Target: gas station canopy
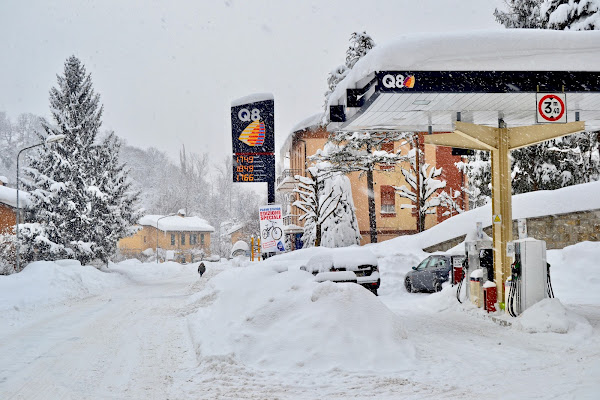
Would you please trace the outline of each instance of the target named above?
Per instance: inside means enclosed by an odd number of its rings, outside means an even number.
[[[510,275],[510,257],[507,246],[512,240],[512,212],[510,151],[544,141],[585,130],[600,130],[600,31],[574,32],[564,31],[510,29],[506,30],[406,36],[388,45],[374,48],[356,64],[345,79],[340,82],[328,100],[330,122],[328,129],[334,131],[409,131],[428,132],[424,139],[425,143],[442,146],[486,150],[491,153],[493,242],[493,267],[498,296],[503,300],[504,282]]]
[[[514,29],[506,30],[406,36],[385,46],[376,47],[358,62],[348,76],[338,86],[330,98],[330,130],[356,131],[391,130],[442,132],[454,131],[456,120],[480,125],[497,126],[500,118],[510,127],[536,124],[540,121],[537,115],[538,93],[564,93],[566,122],[585,121],[587,130],[600,130],[600,31],[576,32]]]

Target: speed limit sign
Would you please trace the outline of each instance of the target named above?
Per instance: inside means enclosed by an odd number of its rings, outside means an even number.
[[[537,101],[537,123],[567,123],[566,96],[564,93],[555,94],[537,93],[536,99]]]

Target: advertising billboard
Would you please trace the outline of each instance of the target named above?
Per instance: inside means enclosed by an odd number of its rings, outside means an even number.
[[[259,207],[259,213],[261,238],[261,248],[262,252],[285,252],[284,240],[285,241],[283,229],[283,213],[281,205],[268,205]]]

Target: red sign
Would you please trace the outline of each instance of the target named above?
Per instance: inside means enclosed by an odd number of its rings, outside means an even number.
[[[537,98],[537,123],[567,123],[566,112],[566,98],[565,94],[542,94],[538,93]]]

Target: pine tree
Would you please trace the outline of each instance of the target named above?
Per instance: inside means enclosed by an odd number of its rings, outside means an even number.
[[[314,161],[330,163],[329,172],[339,172],[346,174],[357,171],[361,172],[361,176],[366,176],[368,199],[370,236],[371,243],[377,242],[377,235],[375,205],[375,197],[373,187],[373,173],[379,165],[392,166],[405,158],[399,154],[387,152],[381,149],[382,145],[400,140],[406,137],[406,132],[334,132],[329,134],[328,142],[323,149],[318,150],[316,154],[308,159]]]
[[[596,30],[600,29],[600,0],[545,0],[540,8],[541,16],[544,26],[549,29],[562,30]]]
[[[541,28],[540,5],[543,0],[504,0],[509,11],[503,11],[496,9],[493,14],[497,21],[507,28],[527,28],[532,29]]]
[[[348,177],[340,174],[337,174],[325,180],[324,184],[325,193],[331,191],[334,196],[341,195],[340,202],[333,212],[330,218],[326,219],[322,225],[322,238],[321,245],[325,247],[343,247],[360,244],[361,237],[353,201],[350,181]]]
[[[100,96],[94,92],[90,75],[86,73],[85,68],[74,55],[65,62],[63,76],[57,76],[58,87],[50,90],[50,107],[55,125],[44,122],[43,127],[47,135],[63,134],[67,136],[61,143],[43,147],[37,156],[30,157],[30,168],[26,169],[25,189],[30,192],[31,202],[27,219],[34,222],[23,225],[22,234],[25,246],[21,246],[24,260],[74,258],[86,263],[96,259],[106,261],[115,250],[117,241],[126,235],[129,226],[137,222],[140,215],[135,209],[137,193],[131,193],[124,166],[118,162],[119,145],[114,135],[109,135],[101,144],[96,144],[103,108],[100,104]]]
[[[328,118],[328,102],[331,95],[335,90],[337,86],[348,74],[358,60],[366,55],[371,49],[375,47],[375,43],[368,33],[364,32],[354,32],[351,34],[349,47],[346,52],[346,58],[345,63],[338,66],[329,73],[327,80],[328,89],[325,93],[325,99],[324,103],[325,113],[325,118]]]
[[[305,247],[317,247],[321,245],[323,229],[323,225],[333,214],[340,204],[344,193],[337,192],[332,188],[325,189],[325,180],[332,175],[330,173],[314,166],[307,169],[308,176],[306,177],[297,175],[298,186],[294,191],[300,197],[292,204],[303,212],[299,219],[304,222],[304,233],[302,239]]]
[[[491,164],[490,153],[486,151],[478,151],[471,155],[467,156],[467,161],[461,161],[456,163],[457,168],[468,176],[468,187],[461,189],[467,192],[469,199],[469,209],[473,209],[485,205],[491,201]],[[513,152],[513,156],[517,153]],[[514,180],[513,185],[514,188]]]

